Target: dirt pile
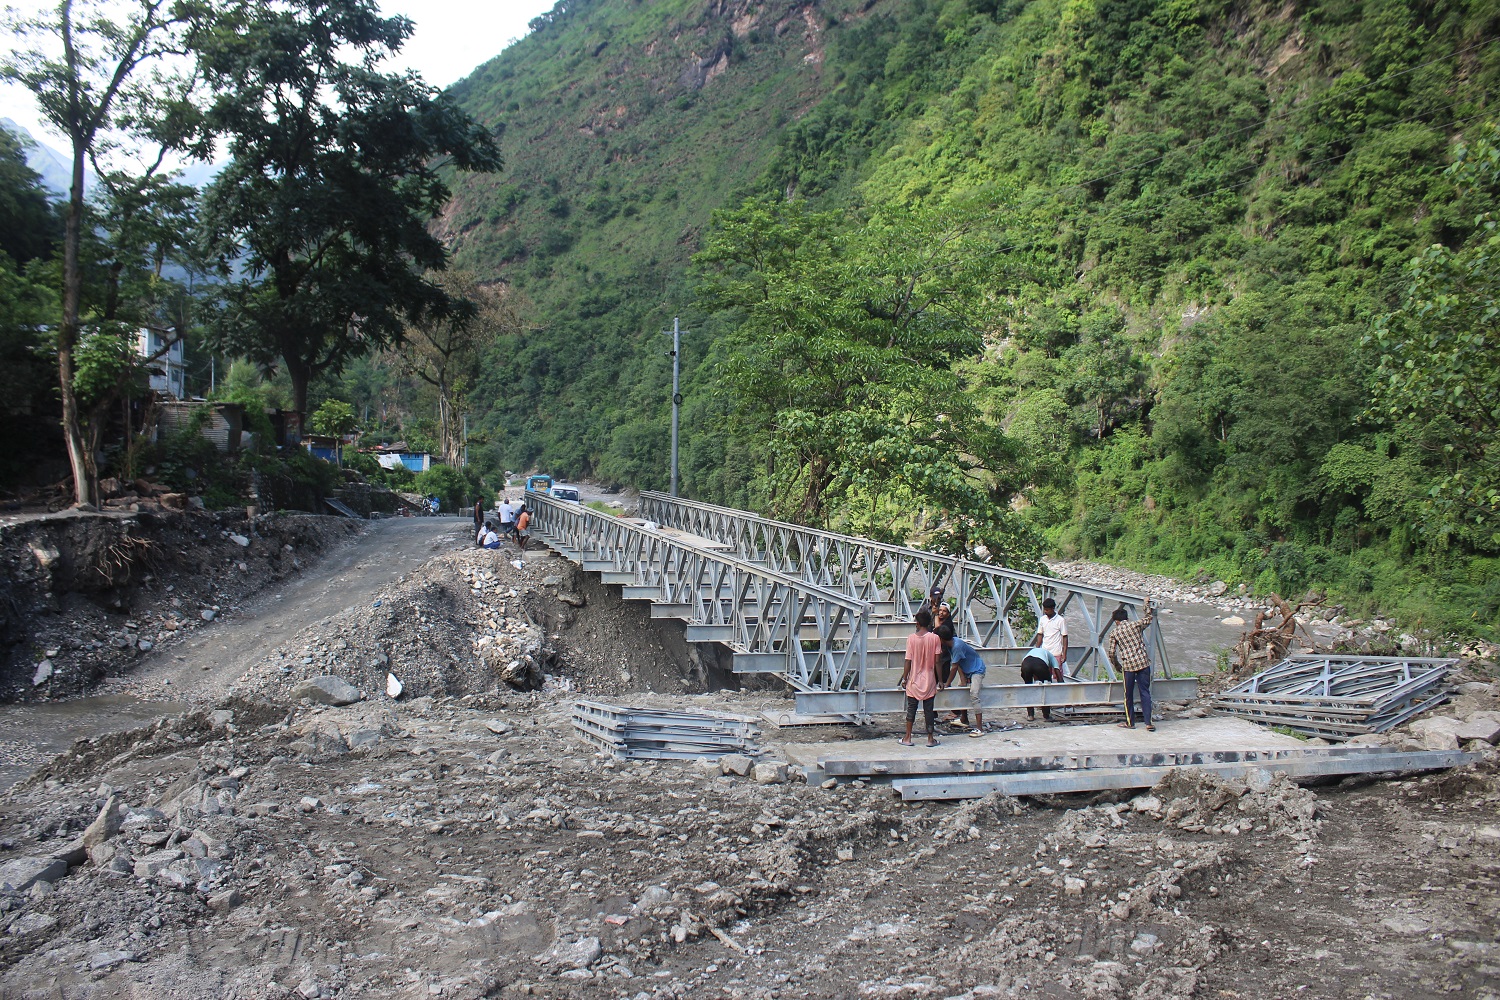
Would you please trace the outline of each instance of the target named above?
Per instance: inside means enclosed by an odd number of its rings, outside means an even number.
[[[623,602],[561,560],[533,551],[522,561],[515,549],[492,551],[461,547],[436,556],[371,600],[331,616],[290,644],[284,644],[246,671],[235,688],[246,693],[286,700],[296,686],[310,678],[330,674],[348,680],[369,697],[384,697],[389,676],[395,676],[405,697],[450,697],[510,690],[538,690],[550,681],[563,689],[597,695],[650,691],[695,692],[734,681],[706,651],[685,641],[680,623],[652,620],[646,602]]]
[[[72,512],[10,524],[0,531],[0,699],[53,698],[83,693],[104,677],[126,673],[145,652],[205,626],[275,581],[294,573],[331,547],[359,533],[359,524],[337,518],[297,514],[247,518],[242,510],[218,512],[158,510],[121,515]]]

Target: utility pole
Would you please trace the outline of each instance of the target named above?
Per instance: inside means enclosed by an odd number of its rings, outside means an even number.
[[[672,332],[673,346],[670,355],[673,361],[672,384],[671,451],[670,478],[670,494],[675,498],[678,494],[678,467],[679,414],[682,397],[679,390],[680,352],[680,333],[678,317],[674,317],[674,323]]]

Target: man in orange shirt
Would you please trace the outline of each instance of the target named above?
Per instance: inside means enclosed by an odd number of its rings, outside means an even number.
[[[941,642],[932,629],[933,617],[927,610],[919,610],[915,616],[917,631],[908,637],[903,670],[899,684],[905,691],[905,712],[906,716],[905,737],[899,742],[907,747],[912,745],[912,730],[918,705],[923,709],[929,748],[937,746],[939,741],[935,738],[935,716],[934,699],[939,686],[936,674],[936,662],[941,649]]]

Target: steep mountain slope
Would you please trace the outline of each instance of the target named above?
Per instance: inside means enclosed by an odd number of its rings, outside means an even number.
[[[882,205],[934,210],[969,192],[1001,192],[995,233],[1026,233],[997,252],[990,295],[1002,305],[977,354],[959,364],[969,393],[1038,470],[1025,515],[1053,549],[1187,572],[1196,568],[1288,593],[1330,584],[1347,597],[1400,603],[1435,625],[1469,629],[1500,617],[1495,538],[1421,506],[1444,450],[1440,426],[1404,429],[1366,412],[1378,356],[1364,338],[1403,295],[1406,262],[1433,242],[1455,247],[1470,238],[1487,192],[1463,189],[1445,172],[1458,143],[1484,134],[1500,64],[1500,7],[1396,0],[1265,3],[1216,0],[884,0],[792,6],[665,2],[559,7],[534,33],[460,86],[470,110],[506,124],[507,173],[466,184],[448,222],[464,264],[515,283],[533,300],[537,329],[498,356],[483,387],[493,460],[659,485],[665,477],[667,360],[657,333],[678,311],[688,319],[684,487],[698,495],[743,503],[763,498],[764,440],[778,417],[745,412],[718,363],[745,353],[736,313],[696,314],[687,260],[710,233],[709,213],[753,195],[848,211],[851,221]]]

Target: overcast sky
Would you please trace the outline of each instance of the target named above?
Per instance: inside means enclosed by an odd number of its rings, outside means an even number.
[[[388,14],[403,14],[413,21],[416,29],[392,67],[416,69],[428,82],[438,86],[449,86],[501,51],[508,43],[525,35],[529,21],[553,6],[554,0],[381,0],[381,9]],[[28,129],[40,140],[60,149],[66,149],[66,141],[42,123],[29,94],[22,88],[0,83],[0,118],[9,117]],[[44,0],[0,0],[0,5],[30,12],[54,5]],[[15,46],[14,38],[6,37],[4,43],[7,52]]]

